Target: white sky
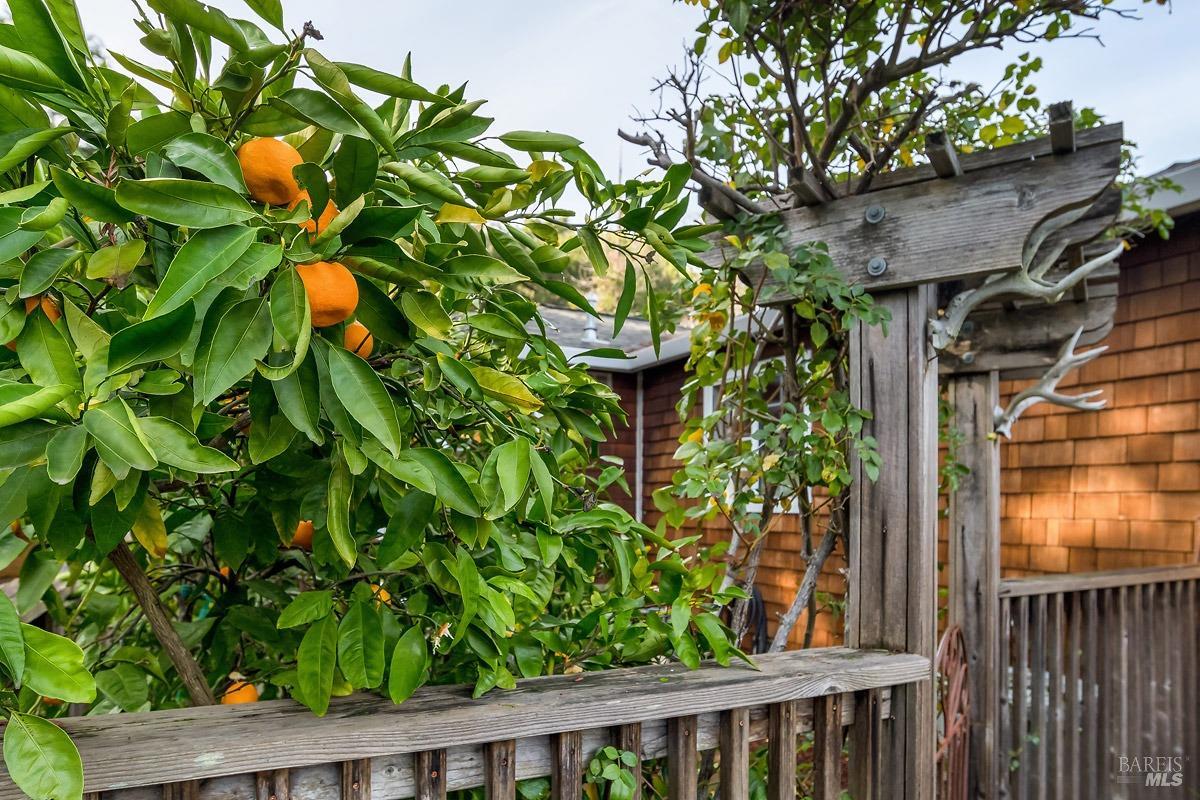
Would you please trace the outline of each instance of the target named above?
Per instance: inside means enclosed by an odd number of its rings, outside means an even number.
[[[697,9],[669,0],[284,0],[286,23],[295,28],[310,18],[326,37],[320,49],[333,58],[399,72],[406,51],[413,51],[415,80],[427,86],[470,81],[468,97],[489,99],[482,113],[496,117],[495,133],[517,128],[558,130],[581,138],[612,178],[621,167],[626,177],[643,168],[637,148],[620,143],[615,131],[626,126],[635,107],[648,108],[652,101],[651,85],[694,39]],[[1200,81],[1196,42],[1200,32],[1200,2],[1180,0],[1172,12],[1150,4],[1141,21],[1110,20],[1099,27],[1105,46],[1091,40],[1060,41],[1038,49],[1047,64],[1037,81],[1044,100],[1074,99],[1077,106],[1093,106],[1110,120],[1125,120],[1127,136],[1140,145],[1142,172],[1157,171],[1175,161],[1200,158],[1200,108],[1196,88]],[[78,0],[85,27],[111,49],[130,54],[140,52],[130,0]],[[999,71],[1020,49],[979,54],[955,69],[956,77],[989,85]],[[209,0],[240,16],[252,16],[239,0]],[[1117,5],[1141,7],[1140,0],[1117,0]]]

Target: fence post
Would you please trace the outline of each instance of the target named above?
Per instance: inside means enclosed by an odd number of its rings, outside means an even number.
[[[935,650],[937,507],[937,358],[928,341],[927,324],[935,309],[932,284],[878,293],[875,301],[892,313],[886,337],[880,328],[858,328],[851,343],[850,370],[852,401],[874,414],[864,432],[876,439],[883,464],[877,481],[869,481],[860,462],[856,462],[850,507],[849,554],[849,589],[845,636],[849,647],[887,649],[921,655],[933,660]],[[884,725],[879,743],[881,758],[868,759],[885,773],[869,783],[888,786],[887,796],[899,800],[930,800],[934,797],[936,748],[933,683],[931,679],[892,689],[891,722]],[[868,765],[852,765],[852,769],[874,768]]]
[[[999,608],[1000,472],[999,445],[993,434],[993,414],[998,401],[998,372],[985,373],[956,375],[948,380],[948,394],[954,413],[952,427],[958,432],[957,459],[968,470],[950,497],[948,534],[949,623],[959,625],[963,631],[969,670],[970,727],[969,794],[970,798],[991,798],[995,796],[996,755],[995,740],[998,711],[999,672],[996,660]]]

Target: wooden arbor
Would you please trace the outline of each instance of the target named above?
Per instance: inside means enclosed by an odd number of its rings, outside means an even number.
[[[1116,212],[1111,188],[1120,166],[1121,125],[1074,132],[1069,106],[1055,108],[1049,137],[998,149],[959,156],[939,137],[930,137],[928,165],[880,176],[870,192],[783,211],[791,242],[825,241],[835,264],[851,280],[866,287],[893,317],[887,336],[879,329],[860,330],[852,344],[850,374],[853,401],[874,414],[863,433],[875,437],[884,465],[878,481],[870,482],[857,468],[850,508],[846,644],[855,648],[875,647],[933,658],[936,631],[937,447],[939,349],[953,366],[974,364],[988,373],[1016,353],[1038,352],[1042,364],[1053,364],[1054,340],[1047,334],[1013,348],[1004,341],[1018,332],[967,319],[976,310],[1010,322],[1014,295],[1053,301],[1069,295],[1084,302],[1070,317],[1092,337],[1104,335],[1111,309],[1100,279],[1115,255],[1111,250],[1097,258],[1078,249],[1107,228]],[[869,726],[858,715],[849,735],[853,751],[873,753],[868,765],[858,761],[851,777],[854,798],[930,798],[934,797],[935,704],[932,679],[898,688],[892,695],[892,720]],[[1034,309],[1025,325],[1061,331],[1059,315]],[[975,408],[991,435],[995,388]],[[978,525],[976,539],[997,545],[996,527]],[[747,282],[768,287],[770,278],[752,269]],[[992,672],[994,663],[989,658],[976,673]],[[785,303],[792,298],[775,293],[768,302]],[[938,284],[948,302],[939,310]],[[980,520],[999,516],[982,508]],[[725,257],[718,247],[712,261]],[[975,479],[992,480],[985,471]]]

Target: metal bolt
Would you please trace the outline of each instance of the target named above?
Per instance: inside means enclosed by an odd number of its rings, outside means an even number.
[[[866,221],[871,224],[876,224],[882,221],[885,217],[886,213],[885,209],[882,205],[872,204],[866,208],[864,217]]]
[[[884,274],[888,268],[888,263],[886,259],[880,256],[877,256],[870,259],[867,266],[867,271],[870,276],[874,277],[878,277]]]
[[[962,354],[961,359],[962,363],[967,364],[972,364],[975,360],[976,356],[974,352],[969,351]]]

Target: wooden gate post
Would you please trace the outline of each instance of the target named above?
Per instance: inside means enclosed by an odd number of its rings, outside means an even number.
[[[970,716],[969,798],[993,798],[997,796],[996,727],[998,720],[998,683],[1000,676],[996,656],[999,610],[1000,473],[999,444],[993,433],[994,410],[998,403],[998,372],[956,375],[948,379],[949,398],[954,411],[953,426],[959,435],[957,460],[969,470],[949,499],[949,623],[961,626],[968,657]]]
[[[861,463],[856,463],[850,507],[849,552],[849,590],[846,623],[846,643],[852,648],[881,648],[934,658],[936,617],[937,471],[937,357],[929,342],[927,326],[935,311],[934,288],[928,284],[876,294],[876,302],[892,313],[886,337],[880,328],[859,327],[851,344],[850,367],[852,402],[874,414],[863,431],[876,439],[883,463],[879,478],[873,482],[864,475]],[[933,800],[935,788],[934,688],[931,679],[892,689],[891,717],[881,730],[879,776],[859,776],[860,784],[897,800]],[[872,721],[856,719],[855,727]],[[851,770],[872,768],[856,764]]]

